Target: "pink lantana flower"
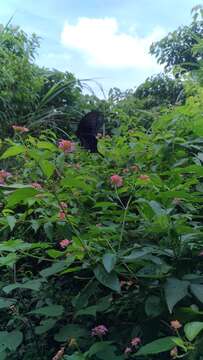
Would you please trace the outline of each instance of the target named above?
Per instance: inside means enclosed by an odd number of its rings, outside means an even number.
[[[112,175],[110,179],[111,179],[111,184],[115,185],[117,187],[121,187],[123,185],[123,181],[122,177],[116,174]]]
[[[171,328],[177,331],[179,329],[183,326],[182,325],[178,320],[174,320],[170,322]]]
[[[37,189],[42,189],[41,183],[40,185],[38,182],[34,182],[30,185],[34,188]]]
[[[108,331],[108,330],[105,325],[99,325],[93,328],[91,333],[93,337],[94,336],[98,336],[100,337],[106,335],[106,334]]]
[[[15,125],[14,125],[11,127],[15,130],[14,131],[22,133],[27,132],[30,130],[26,127]]]
[[[12,176],[11,173],[4,170],[0,170],[0,183],[1,185],[5,183],[5,181],[8,177]]]
[[[68,208],[68,205],[64,202],[60,202],[59,207],[60,205],[61,210],[62,208],[63,210]]]
[[[177,197],[173,199],[172,203],[173,205],[177,205],[181,204],[181,198],[177,198]]]
[[[139,178],[140,180],[145,181],[149,181],[150,179],[151,178],[147,175],[140,175]]]
[[[63,150],[65,154],[66,153],[70,153],[74,151],[75,149],[75,144],[72,142],[68,140],[63,140],[63,139],[59,141],[59,148]]]
[[[141,339],[138,337],[136,337],[131,340],[131,345],[136,347],[141,344]]]
[[[58,215],[58,216],[60,220],[64,220],[66,216],[65,212],[64,211],[60,211]]]
[[[174,347],[170,352],[170,354],[173,359],[177,358],[178,352],[178,351],[177,347]]]
[[[127,346],[124,352],[125,356],[126,355],[132,352],[132,348],[128,347]]]
[[[59,243],[61,248],[63,249],[67,247],[71,244],[71,240],[65,239],[63,241],[62,239]]]
[[[133,165],[132,167],[131,165],[131,169],[133,172],[137,172],[141,170],[140,169],[138,165]]]

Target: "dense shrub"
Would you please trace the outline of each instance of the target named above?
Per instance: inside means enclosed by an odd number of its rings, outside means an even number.
[[[168,78],[157,77],[146,81],[136,92],[130,91],[122,92],[118,89],[112,89],[108,101],[102,101],[93,96],[81,94],[80,84],[71,73],[49,72],[35,67],[31,62],[38,42],[36,38],[30,38],[18,29],[2,29],[0,39],[4,45],[0,49],[3,61],[12,54],[8,63],[8,73],[1,67],[2,79],[8,87],[0,86],[1,116],[7,116],[4,106],[8,103],[12,114],[19,114],[22,100],[22,117],[10,117],[4,130],[7,135],[11,129],[15,136],[0,141],[0,165],[0,265],[1,269],[0,292],[1,325],[0,330],[0,360],[28,360],[36,358],[42,360],[116,360],[133,359],[162,360],[183,357],[188,360],[203,360],[203,254],[202,207],[203,179],[202,61],[184,80],[184,103],[171,100],[178,83]],[[107,134],[99,139],[99,150],[105,157],[83,151],[75,141],[68,123],[74,120],[74,111],[81,113],[91,109],[100,109],[106,116]],[[30,95],[29,90],[30,78],[21,77],[15,67],[21,56],[29,75],[39,71]],[[12,76],[19,76],[21,83],[15,95],[12,91]],[[195,42],[199,52],[202,48],[202,40]],[[56,131],[42,130],[53,124]],[[146,109],[146,105],[151,99],[153,108]],[[161,97],[163,90],[167,101],[166,105]]]
[[[153,131],[147,134],[141,129],[127,131],[121,136],[103,138],[100,142],[100,151],[105,155],[105,159],[81,151],[78,147],[60,145],[54,133],[41,134],[39,140],[17,128],[15,140],[9,142],[1,157],[2,164],[7,172],[1,172],[1,258],[1,330],[0,334],[1,358],[18,359],[29,359],[36,355],[41,359],[50,359],[59,351],[64,352],[64,359],[122,359],[135,356],[140,359],[146,354],[148,359],[167,359],[169,352],[187,355],[188,359],[201,359],[201,341],[203,297],[202,256],[203,241],[202,236],[202,138],[197,137],[195,127],[179,127],[173,123],[174,112],[166,122],[166,115],[160,118]],[[189,105],[185,104],[180,112],[184,113]]]

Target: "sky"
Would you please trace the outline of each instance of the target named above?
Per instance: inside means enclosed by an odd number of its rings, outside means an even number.
[[[0,23],[5,24],[13,14],[12,24],[21,26],[23,30],[29,33],[35,33],[41,37],[41,44],[36,61],[38,65],[63,71],[71,71],[78,79],[96,79],[102,86],[106,95],[111,87],[118,87],[122,90],[136,87],[148,77],[162,71],[162,67],[156,63],[156,59],[149,54],[149,48],[152,42],[158,41],[169,32],[175,30],[178,26],[189,24],[191,20],[191,9],[203,0],[0,0]],[[100,91],[93,83],[91,85],[98,95]]]

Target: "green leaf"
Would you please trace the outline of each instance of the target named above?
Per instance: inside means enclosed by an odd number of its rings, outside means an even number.
[[[95,317],[97,312],[103,312],[107,310],[111,305],[111,303],[112,297],[108,295],[108,296],[102,298],[98,301],[97,305],[93,305],[85,308],[86,309],[82,309],[77,312],[76,312],[75,316],[78,317],[76,316],[89,315],[87,316],[91,315]]]
[[[39,163],[40,166],[42,171],[43,171],[44,175],[49,179],[53,174],[55,170],[55,168],[54,164],[47,160],[41,160]]]
[[[158,216],[166,213],[165,210],[161,207],[160,203],[156,202],[158,201],[153,201],[153,200],[149,202],[149,204],[155,214]]]
[[[58,156],[57,155],[56,161],[56,165],[60,172],[63,172],[64,169],[65,155],[66,154],[62,153]]]
[[[54,339],[59,342],[65,342],[69,340],[67,339],[73,338],[78,339],[83,338],[89,336],[87,330],[80,325],[76,324],[70,324],[61,328],[58,334],[55,335]]]
[[[94,208],[98,208],[96,207],[101,208],[99,207],[104,208],[115,207],[119,206],[115,203],[111,202],[96,202],[96,205],[95,203]]]
[[[51,249],[47,251],[47,253],[50,257],[55,259],[64,255],[64,253],[60,251],[53,249]]]
[[[159,297],[153,295],[148,297],[145,303],[145,309],[146,315],[150,317],[154,317],[159,316],[162,312],[163,310],[161,306],[161,302]]]
[[[49,150],[53,152],[57,151],[57,147],[52,143],[45,141],[39,141],[36,146],[36,147],[40,149],[44,149]]]
[[[16,299],[6,298],[0,297],[0,309],[7,308],[11,307],[10,306],[15,304],[16,303]]]
[[[6,150],[0,158],[1,159],[7,159],[7,158],[15,156],[19,154],[24,153],[25,149],[26,148],[22,145],[14,145],[16,146],[12,146]]]
[[[16,220],[15,216],[7,216],[6,219],[9,226],[11,230],[12,231],[15,226],[16,222]]]
[[[97,292],[98,285],[96,281],[94,281],[90,280],[88,284],[72,299],[72,304],[76,309],[77,310],[83,308],[84,308],[88,305],[88,301],[91,296]]]
[[[116,254],[114,253],[106,253],[105,255],[104,253],[103,260],[103,264],[105,269],[109,274],[112,271],[116,263],[117,259]]]
[[[151,248],[146,248],[138,250],[133,250],[131,254],[127,256],[126,256],[122,259],[126,262],[132,262],[138,259],[142,258],[147,255],[152,253],[152,248],[150,247]]]
[[[53,224],[50,222],[48,222],[44,224],[44,230],[49,240],[52,240],[53,238]]]
[[[80,353],[76,352],[78,353],[75,353],[71,355],[66,355],[62,358],[65,360],[87,360],[86,356],[84,354]]]
[[[64,309],[62,305],[51,305],[47,306],[30,311],[29,314],[44,315],[42,316],[53,317],[58,317],[62,315],[64,311]]]
[[[87,353],[88,358],[93,356],[93,360],[95,357],[103,360],[109,359],[112,360],[122,360],[125,358],[122,356],[118,356],[115,354],[116,350],[117,350],[115,345],[112,345],[112,342],[108,341],[101,341],[93,344],[87,352],[86,355]]]
[[[48,277],[52,275],[56,274],[69,267],[74,261],[75,260],[74,257],[68,256],[70,257],[66,260],[68,261],[62,261],[55,263],[49,267],[44,269],[40,271],[40,275],[44,277]]]
[[[12,194],[8,196],[7,201],[7,205],[8,207],[12,207],[16,205],[16,204],[20,204],[22,202],[26,202],[24,201],[34,197],[39,192],[35,189],[31,188],[21,188],[23,189],[18,189],[13,192],[12,193]]]
[[[187,323],[184,327],[184,331],[186,336],[189,341],[193,341],[197,336],[203,329],[203,322],[197,322],[199,321],[195,322]]]
[[[11,253],[5,256],[1,256],[0,259],[0,266],[7,266],[11,268],[13,267],[13,266],[17,261],[17,255],[15,253]]]
[[[167,279],[164,289],[166,302],[169,310],[171,314],[174,306],[181,300],[186,296],[188,295],[188,288],[189,282],[187,281],[182,281],[178,279],[174,278],[171,278]]]
[[[159,339],[147,344],[143,346],[136,352],[135,356],[143,356],[147,355],[156,354],[171,350],[175,346],[174,337],[166,337]]]
[[[35,332],[38,336],[39,335],[43,334],[47,332],[51,329],[53,328],[56,323],[57,320],[51,319],[45,319],[47,320],[42,320],[40,323],[40,325],[35,327]]]
[[[35,291],[39,291],[41,287],[42,283],[45,280],[41,279],[36,279],[38,280],[30,280],[24,283],[20,283],[16,282],[16,283],[5,286],[2,290],[7,294],[14,290],[19,288],[22,289],[27,289]]]
[[[203,285],[197,284],[191,284],[190,287],[190,289],[193,295],[202,303],[203,303]]]
[[[11,332],[4,331],[0,332],[0,346],[2,346],[6,349],[8,349],[11,351],[15,351],[22,342],[23,338],[23,336],[21,332],[17,330],[15,330]]]
[[[14,252],[31,248],[32,245],[28,243],[26,243],[21,240],[15,239],[17,240],[9,240],[4,242],[0,244],[0,252]]]
[[[5,360],[8,359],[7,355],[9,354],[5,351],[1,351],[1,346],[0,348],[0,358],[1,360]]]
[[[103,285],[117,292],[120,292],[120,285],[118,277],[116,273],[115,272],[107,273],[103,266],[99,265],[94,269],[94,273],[97,280]]]
[[[114,352],[116,348],[114,347],[116,346],[112,346],[112,341],[99,341],[101,342],[97,342],[93,344],[90,348],[87,353],[89,357],[93,357],[91,356],[96,355],[100,352],[104,352],[103,351],[110,348]]]

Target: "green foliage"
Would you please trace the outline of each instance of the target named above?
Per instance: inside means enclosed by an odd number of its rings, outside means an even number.
[[[16,123],[21,122],[23,117],[32,110],[38,98],[38,93],[43,83],[43,80],[39,73],[39,69],[33,63],[39,43],[39,39],[34,35],[29,36],[17,27],[7,26],[9,27],[2,27],[0,34],[0,94],[0,119],[1,133],[8,130],[8,126],[11,125],[11,121],[16,118]]]
[[[90,96],[81,97],[80,85],[71,74],[54,71],[47,74],[44,70],[39,72],[43,79],[40,91],[32,90],[41,96],[29,104],[22,117],[36,133],[16,133],[13,139],[1,140],[1,164],[0,185],[0,266],[1,270],[0,305],[1,320],[0,343],[0,359],[27,360],[37,357],[43,360],[53,359],[88,360],[118,360],[131,359],[164,360],[170,357],[184,357],[189,360],[200,360],[203,356],[203,269],[202,265],[203,231],[202,225],[203,207],[202,195],[203,159],[202,83],[193,71],[184,81],[185,102],[178,105],[176,96],[172,97],[172,92],[179,91],[179,82],[163,76],[148,79],[138,90],[123,92],[113,88],[106,103]],[[69,120],[75,122],[68,107],[77,103],[81,112],[94,106],[103,110],[107,117],[107,135],[99,139],[99,146],[104,157],[81,150],[76,143],[74,153],[67,153],[58,147],[59,131],[69,131]],[[31,67],[37,44],[35,38],[30,38],[20,31],[8,28],[1,35],[5,42],[5,53],[9,51],[19,58],[24,57]],[[56,116],[60,113],[68,115],[62,127],[58,129]],[[122,177],[122,184],[115,186],[111,177],[114,173]],[[38,126],[46,127],[52,124],[57,132],[48,130],[40,132]],[[11,32],[20,49],[6,40]],[[149,111],[145,109],[152,99]],[[14,108],[21,103],[15,100]]]
[[[173,67],[178,65],[181,66],[181,73],[195,69],[198,65],[199,60],[202,59],[202,54],[199,52],[193,53],[193,47],[198,43],[198,39],[203,37],[203,23],[202,18],[194,17],[193,22],[188,26],[183,26],[179,27],[176,31],[170,33],[165,37],[159,41],[151,45],[150,51],[152,55],[156,56],[158,63],[164,64],[167,71],[170,71]]]

